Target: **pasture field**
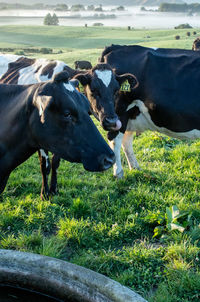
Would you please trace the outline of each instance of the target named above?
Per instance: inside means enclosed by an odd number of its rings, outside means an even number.
[[[142,171],[129,171],[124,155],[122,157],[125,173],[125,177],[119,181],[113,178],[111,169],[103,173],[87,173],[80,164],[73,164],[62,161],[58,175],[59,194],[48,200],[40,201],[41,178],[38,159],[36,154],[14,171],[10,177],[0,205],[0,248],[33,252],[58,258],[78,264],[104,274],[135,290],[150,302],[196,302],[200,300],[200,151],[200,141],[180,141],[154,132],[147,132],[134,139],[133,147]],[[136,30],[130,31],[120,28],[35,27],[15,26],[0,27],[0,47],[15,47],[14,52],[26,47],[49,47],[54,49],[55,54],[37,56],[63,60],[71,66],[76,59],[89,59],[94,65],[104,46],[112,43],[129,44],[137,44],[154,47],[164,47],[191,48],[194,36],[186,37],[187,30]],[[95,121],[98,128],[106,139],[106,134]],[[182,37],[179,41],[173,38],[178,34]],[[64,51],[58,54],[58,50]]]

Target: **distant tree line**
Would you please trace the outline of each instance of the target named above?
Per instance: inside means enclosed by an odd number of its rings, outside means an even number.
[[[200,4],[198,3],[187,4],[187,3],[180,4],[170,3],[162,3],[159,7],[158,11],[163,12],[184,12],[191,13],[200,12]]]
[[[93,5],[91,5],[85,6],[81,4],[77,4],[73,5],[70,7],[66,4],[64,4],[62,3],[53,5],[41,3],[36,3],[31,5],[27,4],[13,3],[0,2],[0,10],[13,9],[19,9],[38,10],[42,10],[49,9],[57,11],[84,11],[86,10],[91,11],[102,12],[103,10],[103,8],[101,4],[100,5],[96,7]],[[116,10],[122,11],[125,8],[122,6],[118,6],[120,7],[116,7]]]

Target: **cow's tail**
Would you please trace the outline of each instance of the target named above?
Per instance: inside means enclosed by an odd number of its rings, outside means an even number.
[[[111,44],[111,46],[106,46],[103,51],[101,55],[101,58],[100,56],[98,61],[101,63],[104,63],[105,61],[104,55],[105,56],[112,51],[113,51],[120,48],[121,46],[122,45],[117,45]]]

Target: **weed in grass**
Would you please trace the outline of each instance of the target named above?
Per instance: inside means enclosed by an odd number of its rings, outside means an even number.
[[[72,215],[76,218],[85,218],[89,216],[90,216],[91,212],[91,208],[88,202],[87,201],[83,201],[79,198],[75,198],[77,199],[74,199],[72,205],[71,205],[69,210]]]

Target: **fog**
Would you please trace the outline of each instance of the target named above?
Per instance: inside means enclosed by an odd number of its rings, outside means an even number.
[[[166,13],[146,11],[141,11],[139,7],[126,7],[126,11],[112,11],[113,6],[103,6],[104,10],[107,10],[102,12],[104,15],[108,15],[115,14],[117,18],[94,18],[93,16],[95,13],[99,15],[99,12],[84,11],[78,12],[55,12],[59,18],[59,25],[76,26],[83,26],[86,22],[88,26],[89,26],[96,22],[99,22],[106,26],[114,26],[125,27],[130,26],[137,29],[141,28],[158,29],[162,29],[173,28],[178,25],[184,23],[188,23],[194,27],[200,27],[200,15],[188,16],[183,13]],[[29,25],[42,25],[44,16],[48,13],[54,13],[54,11],[48,10],[2,10],[0,13],[0,25],[18,24]],[[150,8],[146,7],[146,9],[157,9],[155,6]]]

